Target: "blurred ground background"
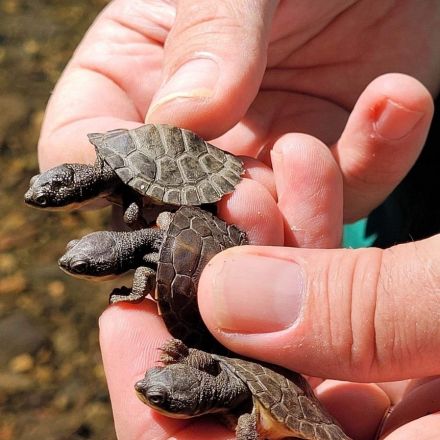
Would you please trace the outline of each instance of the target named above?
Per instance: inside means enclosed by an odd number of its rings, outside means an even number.
[[[0,0],[0,259],[0,440],[43,439],[47,440],[116,439],[98,344],[98,318],[107,303],[108,284],[93,284],[69,278],[58,269],[56,262],[69,240],[106,227],[108,212],[92,212],[68,214],[42,212],[25,207],[22,201],[30,177],[37,172],[36,144],[46,102],[57,79],[84,32],[107,1],[102,0]]]

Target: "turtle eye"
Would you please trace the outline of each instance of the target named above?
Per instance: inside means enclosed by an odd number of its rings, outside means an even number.
[[[156,406],[159,406],[165,402],[167,396],[165,392],[163,391],[152,391],[148,392],[146,397],[150,403]]]
[[[81,274],[85,273],[88,267],[88,263],[86,261],[82,260],[79,260],[72,263],[70,269],[75,273]]]
[[[46,196],[41,194],[35,197],[35,201],[38,205],[43,206],[45,206],[47,203],[47,198]]]

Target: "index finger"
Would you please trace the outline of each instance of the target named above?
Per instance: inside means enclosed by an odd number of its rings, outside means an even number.
[[[44,170],[63,162],[92,162],[94,158],[94,149],[88,142],[86,134],[91,132],[104,131],[116,128],[134,128],[142,124],[147,109],[153,95],[159,84],[162,58],[163,43],[174,18],[174,10],[170,5],[162,4],[160,13],[154,8],[142,7],[142,2],[128,2],[114,1],[99,16],[79,46],[62,75],[54,91],[48,104],[39,142],[39,155],[40,167]]]
[[[231,439],[231,432],[213,420],[196,421],[188,420],[176,420],[159,415],[141,402],[135,395],[134,384],[144,376],[146,370],[156,365],[159,354],[158,349],[170,336],[162,320],[157,314],[157,306],[151,301],[145,301],[139,305],[125,304],[114,305],[105,310],[100,319],[100,341],[104,366],[110,394],[117,436],[119,440],[166,439],[173,437],[180,440],[206,438],[205,434],[209,433],[210,437],[221,440]]]

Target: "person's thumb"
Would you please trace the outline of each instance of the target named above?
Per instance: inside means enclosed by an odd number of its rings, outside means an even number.
[[[236,247],[217,255],[204,270],[199,285],[199,304],[202,315],[208,327],[220,342],[235,352],[284,366],[310,375],[355,381],[384,381],[440,374],[440,327],[438,323],[440,315],[440,234],[429,239],[396,246],[386,250],[374,248],[321,250],[272,247]]]
[[[222,1],[202,0],[195,1],[183,0],[178,2],[175,21],[165,44],[165,51],[163,63],[163,83],[154,97],[146,117],[146,122],[157,123],[168,123],[193,130],[203,137],[210,139],[222,134],[238,122],[245,113],[255,97],[261,82],[266,66],[268,39],[273,14],[278,2],[270,0],[226,0]]]

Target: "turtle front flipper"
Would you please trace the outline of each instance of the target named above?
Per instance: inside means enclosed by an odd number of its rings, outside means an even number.
[[[189,349],[182,341],[178,339],[173,338],[166,341],[160,348],[161,354],[159,359],[162,364],[167,365],[176,363],[183,362],[185,358],[189,355]]]
[[[178,363],[184,364],[213,375],[217,375],[219,372],[219,362],[210,354],[198,349],[188,348],[181,340],[173,338],[165,342],[161,349],[160,362],[165,366]]]
[[[241,415],[238,419],[236,430],[236,440],[258,440],[263,438],[259,436],[257,429],[257,418],[255,412],[251,413],[246,413]]]
[[[123,203],[123,210],[124,208],[123,219],[124,223],[129,227],[134,230],[138,229],[142,229],[148,227],[147,221],[143,218],[141,213],[142,211],[142,204],[138,200],[129,202],[128,204],[124,198]]]
[[[137,303],[142,301],[147,295],[152,293],[155,287],[156,273],[152,268],[141,266],[136,269],[133,279],[133,284],[131,289],[124,287],[114,289],[110,295],[109,302],[112,304],[119,302],[124,302]]]

